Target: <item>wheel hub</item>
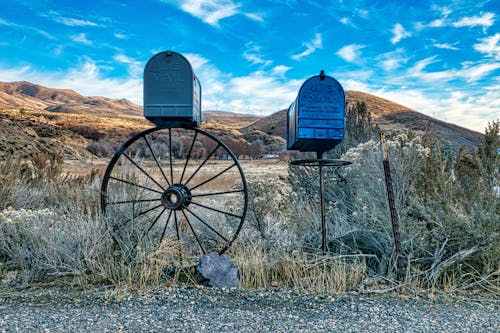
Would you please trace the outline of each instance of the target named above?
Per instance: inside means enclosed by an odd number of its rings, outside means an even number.
[[[164,192],[161,197],[161,201],[164,206],[169,209],[176,210],[180,210],[187,207],[190,203],[192,198],[190,190],[186,186],[182,184],[173,184],[167,188]]]

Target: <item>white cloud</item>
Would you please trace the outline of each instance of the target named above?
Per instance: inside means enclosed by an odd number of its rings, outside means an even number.
[[[339,20],[342,24],[348,25],[350,22],[349,18],[345,17],[344,17]]]
[[[258,14],[252,13],[247,13],[240,10],[241,4],[235,3],[231,0],[163,0],[163,2],[179,5],[182,10],[200,19],[204,22],[215,27],[219,27],[219,21],[226,18],[239,14],[241,14],[255,21],[262,21],[263,19]]]
[[[355,60],[359,59],[361,55],[361,50],[366,46],[362,45],[356,44],[351,44],[343,47],[339,50],[338,50],[336,54],[348,62],[355,62]]]
[[[468,92],[457,90],[449,92],[444,91],[438,95],[434,96],[423,90],[419,89],[404,89],[386,90],[382,89],[374,90],[366,89],[365,91],[408,107],[414,110],[443,121],[453,123],[483,133],[488,122],[498,118],[498,112],[500,97],[500,85],[497,86],[480,93],[476,95],[472,95]]]
[[[43,36],[48,39],[54,40],[55,38],[54,36],[44,30],[30,26],[18,24],[10,21],[6,20],[0,18],[0,26],[6,26],[15,29],[23,31],[31,31]]]
[[[368,10],[356,8],[355,11],[359,16],[363,18],[367,18],[369,14],[369,11]]]
[[[296,80],[287,80],[283,83],[280,77],[290,68],[282,65],[276,66],[270,71],[258,71],[242,76],[236,76],[222,72],[212,64],[209,60],[198,54],[184,54],[191,63],[196,74],[199,78],[202,86],[202,109],[207,110],[222,110],[240,112],[248,112],[265,115],[287,107],[295,97],[302,81]]]
[[[436,47],[437,48],[443,49],[456,50],[461,50],[455,46],[458,43],[449,44],[451,43],[436,43],[432,45]]]
[[[453,12],[447,7],[443,7],[436,5],[432,5],[431,8],[433,10],[440,12],[442,16],[446,17],[447,16]]]
[[[444,19],[436,19],[432,21],[428,24],[428,27],[432,27],[434,28],[441,27],[445,26],[446,23]]]
[[[306,48],[306,50],[305,50],[299,54],[294,55],[293,54],[292,59],[297,60],[299,60],[311,54],[317,50],[322,48],[322,37],[320,33],[316,33],[314,39],[310,41],[303,44]]]
[[[377,61],[379,61],[379,66],[383,68],[386,71],[392,71],[399,68],[409,60],[405,55],[405,50],[399,47],[397,50],[389,52],[382,54],[377,57]]]
[[[278,65],[271,69],[271,73],[279,77],[284,77],[284,76],[288,70],[289,71],[291,68],[291,67],[283,65]]]
[[[482,26],[484,30],[485,30],[494,24],[494,20],[495,14],[493,13],[488,12],[478,16],[464,17],[457,21],[452,24],[455,27],[469,27]]]
[[[80,26],[78,27],[90,26],[94,27],[101,26],[96,23],[88,20],[84,20],[75,18],[63,17],[56,17],[55,21],[63,24],[69,26]]]
[[[123,33],[115,33],[114,36],[115,37],[118,39],[124,40],[128,39],[128,35],[127,35]]]
[[[92,41],[88,39],[85,33],[81,33],[79,34],[70,36],[70,37],[73,41],[87,45],[92,45],[93,43]]]
[[[261,53],[261,47],[252,42],[250,42],[246,44],[247,50],[243,53],[243,57],[250,62],[254,64],[262,65],[267,66],[273,63],[271,62],[273,61],[264,59],[264,57]]]
[[[127,65],[129,74],[133,77],[137,77],[141,75],[143,72],[143,67],[144,65],[142,61],[139,61],[129,57],[123,54],[118,54],[113,57],[113,58],[116,62],[121,63]]]
[[[467,63],[463,64],[461,69],[450,69],[441,71],[427,72],[424,71],[427,66],[435,62],[436,57],[434,56],[419,61],[412,67],[407,70],[408,75],[424,82],[434,82],[441,81],[445,82],[458,79],[462,79],[468,82],[474,82],[479,80],[500,68],[500,63],[496,62],[490,63],[476,63],[478,64]]]
[[[400,23],[396,23],[398,24],[395,24],[392,30],[393,36],[392,40],[391,38],[391,43],[394,44],[398,43],[399,41],[403,39],[411,36],[411,33],[407,32],[404,28]]]
[[[38,71],[28,66],[7,69],[0,67],[0,76],[2,80],[11,81],[17,81],[24,80],[43,85],[51,88],[72,89],[81,94],[87,96],[102,96],[119,99],[126,98],[136,103],[142,103],[142,80],[140,77],[132,78],[118,78],[112,79],[108,78],[92,59],[85,59],[81,64],[64,72],[44,72]]]
[[[474,49],[479,52],[487,54],[487,55],[492,57],[497,60],[500,60],[500,47],[499,43],[500,39],[500,33],[496,33],[495,35],[488,37],[480,39],[479,38],[480,43],[474,44]]]

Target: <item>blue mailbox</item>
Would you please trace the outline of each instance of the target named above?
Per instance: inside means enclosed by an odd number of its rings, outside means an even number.
[[[158,126],[179,127],[197,127],[201,122],[201,88],[200,83],[193,71],[190,63],[185,57],[178,53],[171,51],[164,51],[153,56],[147,63],[144,72],[144,116]]]
[[[289,108],[287,115],[287,149],[292,150],[297,150],[305,152],[324,152],[330,150],[338,144],[344,139],[345,123],[345,94],[343,89],[339,82],[333,78],[325,75],[323,70],[319,75],[310,78],[303,83],[295,100]]]

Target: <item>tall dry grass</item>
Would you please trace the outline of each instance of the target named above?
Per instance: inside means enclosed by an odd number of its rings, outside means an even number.
[[[329,171],[326,180],[327,198],[328,256],[318,255],[321,244],[317,173],[311,169],[290,167],[289,178],[248,178],[250,200],[247,218],[238,238],[228,252],[240,267],[242,286],[246,288],[259,288],[273,285],[324,292],[344,291],[359,287],[368,276],[383,276],[391,280],[395,275],[395,257],[384,183],[379,142],[371,140],[346,149],[342,158],[354,162],[350,166]],[[189,270],[174,270],[173,274],[165,274],[165,268],[182,265],[177,256],[181,243],[163,242],[155,251],[135,253],[132,258],[124,252],[137,246],[137,236],[132,229],[123,228],[118,247],[112,236],[120,222],[119,216],[101,216],[99,204],[100,178],[94,171],[83,177],[68,176],[61,171],[61,157],[41,154],[28,161],[0,161],[1,180],[0,198],[0,270],[16,272],[18,283],[64,281],[84,288],[95,285],[111,285],[129,288],[152,288],[166,284],[174,285],[180,281],[195,281]],[[500,224],[499,200],[492,188],[499,180],[499,158],[490,152],[495,140],[482,142],[476,150],[444,153],[433,143],[420,138],[402,135],[389,141],[389,154],[391,158],[397,205],[400,215],[407,276],[404,282],[421,287],[451,289],[479,288],[495,293],[499,292]],[[498,135],[498,129],[492,128],[489,136]]]

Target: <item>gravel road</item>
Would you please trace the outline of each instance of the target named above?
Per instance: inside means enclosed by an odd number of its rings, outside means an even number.
[[[137,294],[122,294],[115,296],[103,293],[67,293],[51,290],[17,293],[0,292],[0,332],[291,332],[500,332],[500,299],[435,301],[423,300],[415,298],[407,299],[397,295],[374,296],[323,296],[276,289],[257,291],[249,291],[200,288],[178,288]]]

